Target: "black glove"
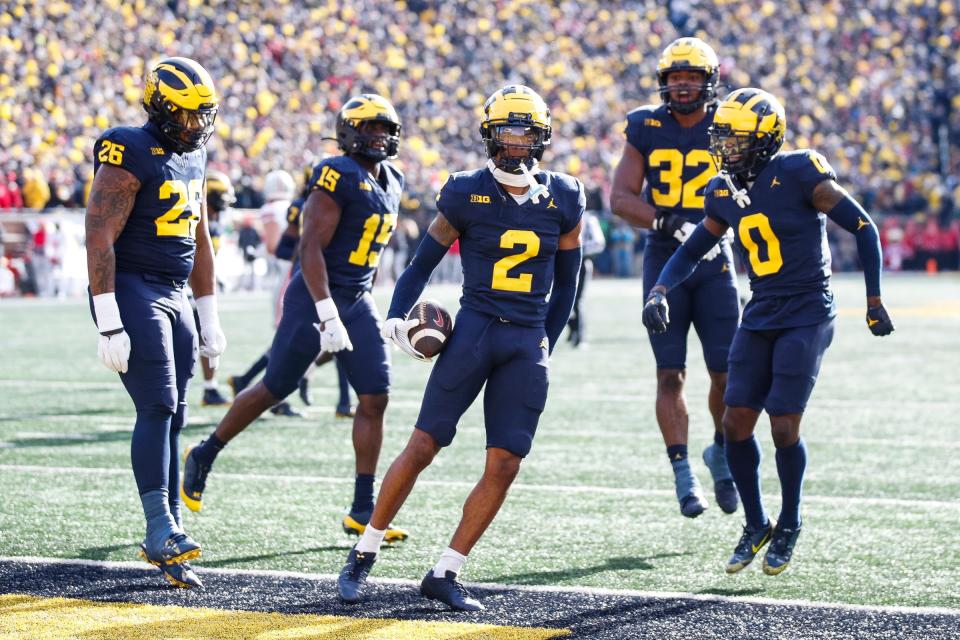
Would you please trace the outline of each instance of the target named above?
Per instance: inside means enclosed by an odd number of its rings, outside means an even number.
[[[683,225],[689,221],[683,216],[658,209],[650,229],[660,232],[664,237],[678,239],[678,232],[683,233]]]
[[[878,336],[884,336],[888,335],[894,331],[895,327],[884,306],[881,304],[875,307],[868,307],[866,318],[867,325],[873,335]]]
[[[666,332],[669,321],[669,308],[665,294],[658,291],[653,291],[649,295],[642,312],[642,321],[645,327],[653,333],[658,334]]]

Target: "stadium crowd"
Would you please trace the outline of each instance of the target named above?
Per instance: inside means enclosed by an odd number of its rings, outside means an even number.
[[[450,171],[481,164],[485,158],[477,129],[482,103],[491,90],[509,81],[534,86],[552,107],[555,133],[546,163],[583,179],[596,211],[606,211],[611,168],[621,153],[624,114],[643,103],[657,102],[655,67],[660,50],[675,37],[694,34],[712,44],[721,58],[721,81],[730,87],[759,86],[779,97],[786,106],[791,134],[784,148],[813,147],[830,159],[844,185],[881,221],[890,268],[925,268],[932,254],[940,267],[956,268],[960,187],[960,13],[955,2],[936,0],[826,0],[813,12],[803,0],[698,2],[643,0],[595,2],[384,0],[239,2],[200,0],[71,2],[12,0],[0,12],[0,209],[83,207],[92,176],[92,143],[109,126],[144,122],[140,102],[145,69],[156,56],[181,54],[201,61],[211,73],[223,98],[215,135],[209,146],[210,167],[226,172],[237,186],[238,208],[258,208],[263,175],[280,167],[296,175],[322,155],[337,152],[331,140],[336,112],[349,95],[363,91],[382,93],[395,104],[404,125],[399,164],[408,176],[403,210],[421,226],[432,216],[434,195]],[[624,276],[636,273],[631,256],[642,247],[642,235],[601,215],[608,238],[607,258],[598,267]],[[843,246],[836,266],[846,267]]]

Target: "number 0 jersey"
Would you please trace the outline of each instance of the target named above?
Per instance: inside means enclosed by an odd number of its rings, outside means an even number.
[[[195,240],[196,228],[200,220],[206,157],[205,148],[182,154],[174,153],[163,145],[160,132],[151,122],[141,127],[119,127],[108,130],[96,141],[94,148],[94,172],[105,164],[119,167],[134,175],[141,183],[130,215],[114,246],[117,271],[153,274],[183,283],[192,271],[196,246]]]
[[[670,113],[666,105],[646,105],[628,113],[624,132],[628,143],[644,156],[645,182],[641,197],[658,209],[681,215],[695,224],[703,218],[704,188],[717,171],[708,151],[709,141],[707,130],[713,120],[715,108],[711,107],[704,118],[693,127],[682,127]],[[676,240],[652,231],[648,235],[648,241],[656,245],[668,246],[674,249],[680,245]]]
[[[560,236],[576,228],[585,210],[584,185],[569,175],[541,170],[536,177],[550,192],[536,204],[531,201],[520,204],[500,187],[488,169],[475,171],[453,173],[442,188],[437,199],[438,210],[460,234],[460,248],[464,278],[461,307],[527,326],[543,326],[547,310],[547,296],[553,283],[555,258]]]
[[[802,149],[775,155],[760,173],[748,192],[751,203],[743,209],[735,202],[725,181],[719,177],[712,179],[706,189],[706,215],[731,227],[742,259],[747,266],[753,297],[743,312],[742,327],[755,330],[790,328],[815,324],[833,316],[836,312],[830,285],[831,259],[825,230],[827,217],[812,206],[812,191],[822,181],[836,178],[835,172],[821,155],[814,151]]]
[[[399,208],[404,182],[404,175],[389,162],[380,162],[380,176],[378,180],[350,156],[339,156],[326,159],[317,164],[310,179],[310,191],[319,190],[332,198],[340,207],[341,217],[330,243],[323,251],[330,287],[370,290],[382,250],[387,245],[397,224]]]

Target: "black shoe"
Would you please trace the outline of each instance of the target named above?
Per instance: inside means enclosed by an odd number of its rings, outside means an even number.
[[[231,404],[231,401],[222,395],[218,389],[213,388],[211,389],[205,389],[202,398],[202,406],[226,406]]]
[[[203,587],[203,583],[192,568],[189,563],[185,561],[178,563],[156,561],[148,559],[145,543],[141,543],[140,548],[140,557],[160,569],[165,579],[171,584],[176,587],[186,589]]]
[[[299,396],[301,400],[305,406],[312,406],[312,399],[309,388],[309,380],[305,377],[300,380],[298,384]]]
[[[284,401],[276,405],[270,409],[271,413],[278,416],[289,417],[304,417],[303,413],[293,408],[288,402]]]
[[[335,418],[353,418],[355,415],[355,408],[349,405],[338,405],[335,410]]]
[[[736,573],[751,563],[760,549],[768,543],[773,535],[774,527],[773,523],[768,521],[767,525],[758,529],[753,529],[745,525],[741,536],[733,553],[726,566],[726,573]]]
[[[248,382],[241,376],[230,376],[228,379],[228,383],[234,396],[235,397],[241,393],[248,385]]]
[[[485,608],[477,599],[473,598],[464,586],[456,580],[457,574],[451,571],[446,571],[444,578],[436,578],[431,568],[426,575],[421,583],[420,594],[428,599],[441,601],[456,610],[465,611],[479,611]]]
[[[763,570],[766,575],[776,575],[787,569],[790,564],[796,542],[801,530],[800,526],[793,529],[778,527],[773,532],[771,541],[764,560]]]
[[[339,597],[346,603],[356,603],[361,600],[367,577],[377,557],[377,553],[358,553],[355,545],[349,553],[347,562],[339,574],[337,585]]]

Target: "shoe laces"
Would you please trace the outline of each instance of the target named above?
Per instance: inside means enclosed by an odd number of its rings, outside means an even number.
[[[752,537],[758,533],[765,530],[766,528],[755,530],[750,529],[747,525],[742,526],[743,532],[735,550],[738,553],[749,551],[752,553],[753,549]]]
[[[449,581],[451,585],[456,592],[461,595],[463,599],[471,598],[470,594],[464,585],[454,577],[448,578],[445,577],[444,579]]]
[[[355,556],[355,561],[351,564],[353,564],[349,573],[351,577],[355,579],[360,578],[365,578],[368,574],[372,566],[372,562],[367,562],[367,554],[358,552]]]
[[[774,531],[773,539],[771,540],[769,552],[776,555],[783,555],[788,551],[789,543],[792,536],[796,529],[779,528]]]

